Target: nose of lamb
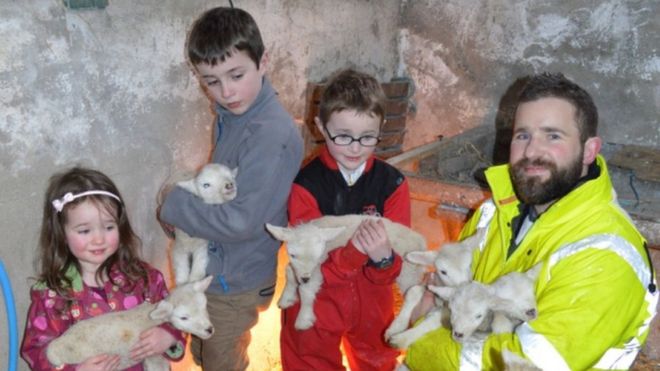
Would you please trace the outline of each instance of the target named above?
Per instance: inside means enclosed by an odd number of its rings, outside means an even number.
[[[209,336],[213,335],[214,331],[214,327],[213,326],[209,326],[209,327],[205,329],[205,331]]]
[[[301,280],[303,283],[307,283],[309,280],[309,278],[307,277],[302,277]]]
[[[232,183],[228,183],[225,185],[225,189],[228,190],[233,190],[234,186],[234,184]]]
[[[531,319],[535,319],[537,315],[536,309],[531,309],[525,312],[525,314]]]
[[[461,340],[463,338],[464,334],[460,332],[454,331],[453,333],[453,337],[457,340]]]

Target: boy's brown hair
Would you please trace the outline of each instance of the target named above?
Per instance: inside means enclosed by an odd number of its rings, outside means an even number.
[[[325,125],[328,121],[333,113],[349,109],[356,110],[357,112],[379,117],[381,125],[384,121],[385,115],[385,95],[379,82],[373,77],[365,73],[359,72],[352,69],[344,69],[334,74],[329,80],[322,95],[319,107],[319,119]]]
[[[236,8],[216,7],[205,12],[195,21],[189,34],[186,47],[189,59],[193,66],[203,63],[213,66],[229,57],[235,51],[245,51],[254,62],[258,68],[264,52],[264,46],[258,26],[252,16],[244,10]]]

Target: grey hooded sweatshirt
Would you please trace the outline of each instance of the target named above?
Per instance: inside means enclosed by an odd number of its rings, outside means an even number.
[[[161,209],[161,219],[193,236],[209,240],[209,262],[207,273],[216,276],[207,292],[223,295],[236,294],[274,284],[276,275],[277,253],[280,243],[271,237],[264,228],[266,223],[284,226],[287,222],[287,200],[293,180],[300,167],[303,154],[303,144],[299,131],[288,112],[282,107],[271,84],[264,77],[262,88],[249,110],[240,115],[234,115],[217,104],[217,120],[214,133],[214,147],[211,162],[224,164],[232,168],[238,167],[237,183],[238,193],[236,198],[222,205],[206,205],[201,199],[178,187],[174,188],[167,196]]]

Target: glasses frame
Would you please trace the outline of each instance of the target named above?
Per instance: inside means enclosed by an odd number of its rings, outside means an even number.
[[[361,146],[366,147],[374,147],[378,145],[381,141],[380,136],[366,135],[356,138],[346,134],[339,134],[334,136],[330,133],[325,125],[323,125],[323,128],[326,133],[331,141],[336,145],[341,146],[350,146],[354,142],[358,142]],[[351,138],[351,141],[345,144],[337,143],[336,139],[340,137],[347,138]],[[366,138],[375,138],[376,141],[372,146],[361,142]]]

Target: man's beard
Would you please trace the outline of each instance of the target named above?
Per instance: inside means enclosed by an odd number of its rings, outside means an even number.
[[[533,160],[523,158],[510,167],[510,173],[516,195],[521,202],[531,205],[543,205],[562,197],[571,191],[576,185],[581,177],[583,167],[580,156],[576,160],[569,164],[568,168],[558,169],[556,164],[539,159]],[[550,177],[545,181],[541,181],[539,177],[535,176],[526,176],[524,172],[524,167],[529,166],[542,166],[550,170]]]

